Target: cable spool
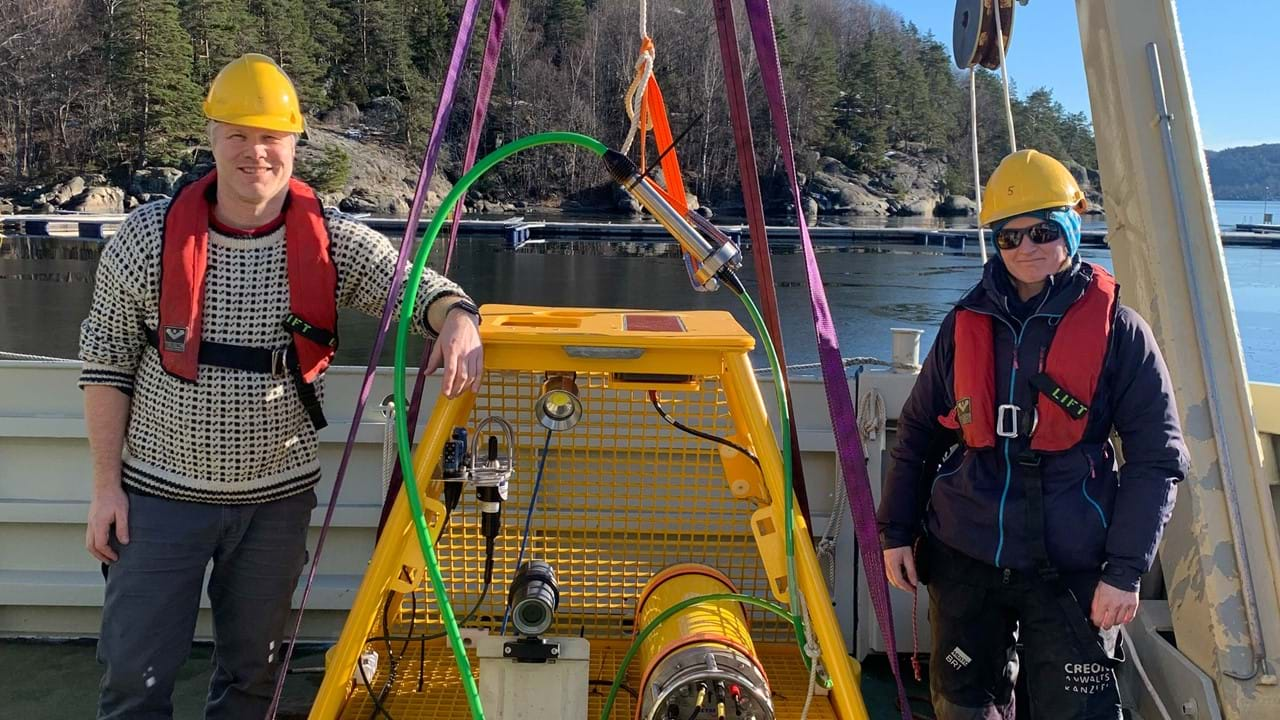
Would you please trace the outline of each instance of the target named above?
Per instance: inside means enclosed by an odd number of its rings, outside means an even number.
[[[997,34],[994,6],[998,1],[1004,51],[1008,50],[1013,24],[1014,0],[957,0],[953,23],[953,46],[954,60],[959,68],[967,69],[977,64],[995,71],[1001,64],[1001,51],[994,41]]]
[[[743,605],[737,602],[719,601],[695,604],[676,615],[655,630],[641,646],[638,658],[643,670],[636,720],[665,720],[671,717],[695,717],[695,707],[704,708],[708,717],[713,713],[727,719],[775,720],[772,698],[765,673],[755,653]],[[637,604],[635,627],[641,629],[672,605],[688,598],[721,593],[737,593],[731,581],[716,569],[696,563],[673,565],[654,576],[643,590]]]

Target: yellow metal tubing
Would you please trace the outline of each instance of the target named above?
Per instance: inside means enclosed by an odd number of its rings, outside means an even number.
[[[397,497],[385,526],[387,530],[378,541],[337,644],[326,657],[326,672],[309,714],[309,720],[334,720],[340,716],[350,693],[356,664],[383,603],[384,594],[399,575],[408,556],[422,563],[421,550],[409,554],[410,545],[416,546],[417,540],[406,495],[402,491]],[[428,499],[439,498],[443,484],[437,481],[425,482],[425,478],[433,478],[435,464],[453,427],[465,423],[474,404],[475,394],[466,393],[457,399],[437,399],[413,457],[415,476],[424,480],[421,486]],[[442,518],[437,518],[431,529],[433,539],[438,540],[442,527]]]
[[[853,672],[837,619],[831,606],[807,526],[801,514],[794,510],[796,583],[806,598],[814,634],[821,648],[822,661],[832,681],[831,700],[840,720],[870,720],[858,683]],[[780,454],[748,355],[744,353],[725,353],[726,371],[723,377],[728,400],[734,417],[745,421],[764,472],[765,483],[773,499],[783,498],[783,469]],[[777,526],[782,528],[784,520],[783,503],[776,501],[771,504]],[[781,542],[781,532],[773,534]]]

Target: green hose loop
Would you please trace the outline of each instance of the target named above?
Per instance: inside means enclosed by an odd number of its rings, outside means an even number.
[[[608,696],[602,718],[607,720],[628,667],[643,641],[663,622],[680,611],[699,603],[734,600],[765,609],[787,619],[794,625],[798,644],[804,646],[803,618],[797,613],[794,552],[791,422],[782,373],[772,342],[758,308],[746,293],[739,294],[764,343],[774,377],[781,424],[784,485],[785,540],[790,609],[764,599],[740,594],[719,594],[687,599],[669,608],[640,632],[623,659]],[[395,416],[398,455],[416,533],[460,676],[473,720],[485,720],[479,693],[445,586],[427,527],[413,468],[406,414],[398,412]],[[499,148],[478,161],[457,183],[438,208],[425,232],[406,283],[402,308],[413,308],[431,250],[445,221],[462,195],[481,177],[498,163],[523,150],[547,144],[567,144],[582,147],[603,157],[608,147],[593,138],[571,132],[547,132],[526,137]],[[406,407],[406,355],[412,313],[401,311],[397,327],[394,374],[394,395],[397,407]],[[813,661],[803,654],[806,664]]]
[[[577,133],[552,132],[533,135],[508,144],[487,155],[460,179],[435,213],[418,250],[405,289],[397,330],[395,354],[394,391],[396,407],[407,407],[405,378],[408,335],[420,284],[431,250],[442,226],[463,193],[497,163],[522,150],[549,144],[568,144],[580,146],[603,156],[607,147],[595,139]],[[397,450],[416,533],[426,564],[443,623],[453,652],[473,720],[485,720],[478,690],[447,593],[426,523],[414,474],[407,424],[407,413],[396,413]]]

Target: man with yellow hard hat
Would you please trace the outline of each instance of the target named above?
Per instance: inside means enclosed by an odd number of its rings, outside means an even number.
[[[170,718],[176,673],[190,652],[207,566],[215,651],[205,718],[262,718],[269,704],[292,596],[307,555],[306,535],[321,473],[317,432],[325,426],[323,376],[337,348],[337,307],[343,306],[381,315],[398,257],[389,240],[344,214],[322,208],[313,190],[292,176],[296,144],[305,124],[293,84],[269,57],[251,53],[231,62],[215,77],[204,105],[216,169],[166,199],[135,208],[101,254],[92,306],[80,332],[85,410],[94,470],[85,547],[103,563],[106,586],[98,659],[105,667],[99,696],[99,720]],[[457,285],[428,270],[411,313],[415,332],[438,338],[427,371],[443,367],[442,392],[450,398],[479,387],[483,365],[476,307]]]
[[[1085,197],[1068,170],[1055,159],[1032,149],[1006,156],[985,186],[980,223],[992,227],[999,253],[986,264],[982,280],[947,315],[899,419],[897,441],[878,514],[888,578],[897,587],[914,593],[917,583],[928,584],[933,647],[930,669],[931,694],[939,720],[991,720],[1014,717],[1014,683],[1024,674],[1031,717],[1042,719],[1120,718],[1115,649],[1119,628],[1136,615],[1140,578],[1150,567],[1188,463],[1170,378],[1150,327],[1134,310],[1119,304],[1116,280],[1101,267],[1078,257]],[[1121,466],[1110,438],[1114,429],[1122,443],[1125,461]]]

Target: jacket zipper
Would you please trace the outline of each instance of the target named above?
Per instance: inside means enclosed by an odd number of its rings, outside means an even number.
[[[1013,352],[1011,373],[1008,396],[1008,403],[1013,404],[1019,365],[1018,357],[1023,334],[1031,321],[1041,316],[1040,312],[1052,292],[1052,287],[1046,292],[1035,312],[1025,320],[1019,322],[1020,328],[1015,330],[1012,323],[1006,318],[993,313],[988,313],[976,310],[971,311],[997,318],[1004,322],[1014,335],[1015,341]],[[1007,497],[1012,481],[1012,466],[1010,458],[1010,438],[1005,438],[1003,451],[1005,468],[1005,483],[1002,491],[998,514],[998,542],[994,560],[994,565],[999,566],[1004,544],[1004,516]],[[1004,295],[1003,300],[1007,315],[1013,317],[1008,307],[1008,297]],[[1053,317],[1053,315],[1044,315],[1044,317]]]

